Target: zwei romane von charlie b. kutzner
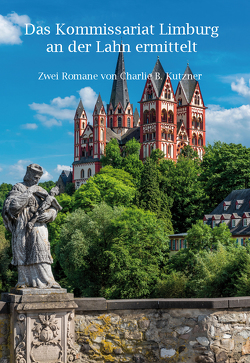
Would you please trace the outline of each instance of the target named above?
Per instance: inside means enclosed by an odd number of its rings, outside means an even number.
[[[54,196],[60,193],[58,187],[53,188],[49,193],[37,184],[43,173],[42,167],[36,164],[32,164],[27,167],[27,171],[22,182],[15,184],[5,200],[2,213],[5,226],[12,234],[12,249],[13,257],[12,264],[17,266],[18,272],[18,281],[15,288],[22,288],[31,287],[43,289],[52,288],[60,288],[60,286],[55,280],[52,273],[51,266],[53,262],[50,250],[50,246],[48,238],[48,233],[47,224],[55,220],[57,214],[62,208]]]

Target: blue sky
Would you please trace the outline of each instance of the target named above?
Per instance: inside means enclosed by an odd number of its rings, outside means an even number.
[[[245,1],[180,1],[171,3],[166,1],[151,2],[147,0],[143,2],[137,0],[120,3],[112,1],[101,2],[41,0],[1,0],[0,17],[0,119],[1,123],[0,136],[0,182],[14,183],[22,179],[26,165],[32,162],[40,164],[45,170],[44,180],[57,180],[62,169],[71,165],[73,161],[73,119],[76,107],[81,96],[90,121],[96,98],[100,91],[104,103],[109,103],[112,81],[102,79],[101,74],[114,74],[118,53],[112,52],[96,52],[96,41],[100,41],[100,50],[104,49],[104,44],[111,44],[113,40],[118,44],[121,40],[121,35],[56,35],[56,24],[65,24],[62,29],[79,26],[139,26],[153,26],[154,35],[122,35],[123,43],[130,45],[131,52],[125,53],[125,61],[126,71],[132,74],[152,71],[158,55],[166,72],[183,73],[188,60],[193,73],[202,74],[200,85],[204,101],[207,107],[207,141],[212,143],[216,140],[239,143],[250,147],[249,135],[250,129],[250,94],[249,81],[250,77],[249,16],[250,4]],[[186,44],[189,40],[196,43],[196,52],[185,53],[179,52],[156,53],[144,52],[140,53],[136,51],[136,45],[168,42]],[[199,31],[201,26],[218,26],[218,36],[204,35],[160,35],[160,23],[164,23],[165,32],[169,23],[173,26],[197,26]],[[144,86],[145,80],[128,81],[130,100],[137,108]],[[62,71],[71,74],[98,74],[98,80],[61,80]],[[25,35],[27,22],[33,24],[36,30],[50,26],[50,34],[46,35]],[[90,52],[68,52],[68,46],[74,41],[78,44],[91,44]],[[63,52],[54,53],[46,51],[48,44],[62,44]],[[58,74],[58,80],[39,80],[40,71],[46,74]],[[175,90],[177,86],[177,81],[171,81]]]

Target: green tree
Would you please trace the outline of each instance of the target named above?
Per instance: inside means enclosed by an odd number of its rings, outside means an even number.
[[[109,206],[128,206],[132,205],[135,197],[136,190],[134,185],[132,176],[128,173],[121,169],[115,169],[111,166],[106,166],[97,174],[92,178],[89,179],[87,183],[83,185],[75,192],[74,197],[74,202],[73,209],[81,208],[88,212],[91,210],[102,201],[106,202]]]
[[[67,183],[65,188],[65,192],[70,196],[72,196],[74,194],[75,190],[75,184],[73,183]]]
[[[105,166],[110,165],[115,168],[119,168],[121,167],[122,159],[121,152],[118,141],[117,139],[111,139],[105,148],[105,154],[101,159],[102,166]]]
[[[201,171],[200,163],[199,159],[186,157],[180,155],[176,163],[165,160],[159,164],[159,170],[161,174],[160,179],[160,189],[170,197],[172,201],[171,211],[172,215],[173,227],[176,233],[186,232],[196,220],[202,218],[204,214],[204,209],[208,198],[204,191],[203,185],[199,178]]]
[[[250,149],[240,144],[228,144],[217,141],[213,146],[209,144],[205,149],[205,153],[202,164],[202,172],[199,179],[202,181],[205,193],[209,196],[209,200],[207,201],[205,213],[210,213],[232,190],[250,188]]]
[[[232,235],[227,225],[224,222],[217,227],[212,228],[206,224],[204,224],[202,220],[198,220],[188,231],[187,236],[187,241],[189,248],[193,250],[216,249],[219,244],[226,246],[234,245],[235,241],[232,237]]]
[[[102,203],[87,214],[82,210],[77,210],[68,216],[61,232],[61,236],[57,248],[57,256],[64,269],[69,284],[78,296],[103,296],[107,298],[131,298],[148,297],[152,292],[156,282],[168,261],[168,239],[163,222],[159,221],[153,213],[135,208],[111,207],[104,203]]]
[[[8,193],[11,191],[12,187],[12,185],[11,184],[3,183],[0,186],[0,214],[1,214],[4,202],[6,198]]]
[[[48,192],[54,187],[56,186],[56,183],[52,181],[45,181],[47,182],[42,182],[38,184],[40,186]]]

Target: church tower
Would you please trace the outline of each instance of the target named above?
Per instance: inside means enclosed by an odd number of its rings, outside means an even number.
[[[100,94],[99,95],[94,109],[93,118],[93,131],[94,153],[94,159],[98,158],[99,159],[101,158],[104,153],[106,142],[106,114]],[[101,167],[100,162],[96,163],[95,173],[99,172]]]
[[[184,124],[188,137],[189,144],[193,149],[197,151],[198,155],[201,159],[204,152],[205,138],[205,107],[201,93],[200,87],[198,82],[195,78],[188,64],[182,78],[177,87],[176,93],[177,107],[177,120],[179,124]],[[179,153],[182,146],[180,142],[177,145],[177,153]]]
[[[150,78],[147,79],[140,103],[140,133],[141,153],[140,158],[143,160],[150,155],[153,149],[159,149],[163,151],[166,158],[176,160],[176,132],[177,128],[176,109],[176,101],[170,78],[168,76],[165,72],[158,57]]]
[[[74,161],[76,161],[80,160],[81,156],[81,139],[80,139],[87,125],[87,117],[81,99],[76,110],[76,111],[74,119]]]
[[[124,59],[123,50],[123,45],[121,42],[120,50],[117,62],[113,83],[111,95],[110,102],[107,106],[107,116],[108,114],[107,126],[112,129],[115,133],[123,135],[128,129],[133,128],[133,105],[130,104],[126,76]]]

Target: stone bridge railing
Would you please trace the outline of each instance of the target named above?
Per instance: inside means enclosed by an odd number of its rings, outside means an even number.
[[[237,363],[250,362],[250,297],[241,297],[237,298],[197,299],[152,299],[130,300],[106,300],[102,298],[76,298],[75,301],[78,306],[75,312],[75,340],[78,346],[77,362],[92,363],[126,362],[147,363],[167,362],[208,363],[212,362]],[[0,363],[8,363],[10,351],[9,344],[9,303],[0,302]]]

